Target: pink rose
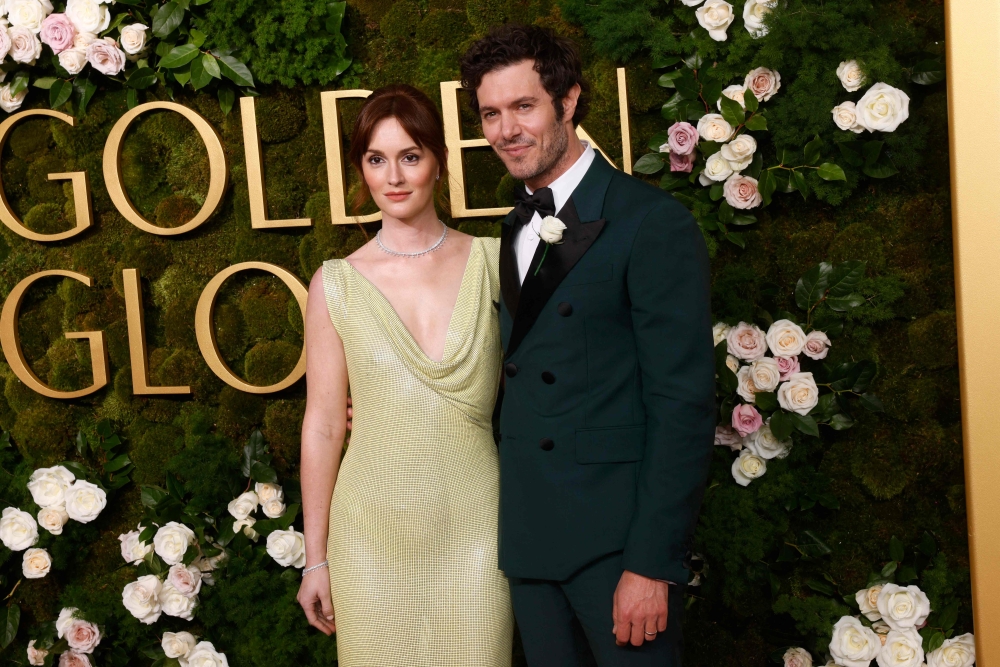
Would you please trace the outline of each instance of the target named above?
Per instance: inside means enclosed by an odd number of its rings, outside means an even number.
[[[29,641],[27,649],[27,656],[29,664],[38,667],[44,665],[44,660],[48,654],[48,650],[35,647],[36,640],[33,639]]]
[[[758,411],[752,406],[745,404],[740,404],[734,408],[732,415],[732,426],[739,435],[743,437],[755,432],[763,425],[762,417]]]
[[[786,381],[791,375],[800,371],[800,364],[797,356],[789,357],[776,356],[774,357],[778,364],[779,372],[779,381]]]
[[[747,361],[754,361],[764,356],[767,350],[767,345],[764,332],[758,327],[741,321],[736,327],[731,328],[726,337],[728,353]]]
[[[95,647],[100,643],[101,637],[98,627],[92,623],[78,619],[74,619],[68,630],[66,631],[65,636],[70,648],[81,653],[92,653]]]
[[[747,74],[744,84],[745,88],[751,90],[758,100],[766,102],[780,89],[780,74],[776,71],[762,67],[758,67]]]
[[[171,566],[168,573],[167,580],[182,595],[189,598],[193,597],[199,593],[202,583],[202,571],[194,564],[186,567],[182,564],[176,564]]]
[[[714,445],[719,446],[726,446],[735,451],[739,451],[742,447],[742,438],[731,426],[721,425],[717,425],[715,432],[715,438]]]
[[[828,337],[824,332],[814,330],[807,335],[803,353],[812,359],[817,360],[823,359],[827,356],[831,343]]]
[[[100,73],[110,76],[117,75],[125,67],[125,53],[117,45],[113,38],[106,37],[102,39],[98,39],[90,43],[86,48],[86,56],[89,63]]]
[[[680,155],[674,152],[669,153],[670,161],[670,172],[681,172],[690,173],[692,170],[695,158],[694,154],[688,155]]]
[[[668,130],[668,145],[671,153],[684,156],[693,154],[698,142],[699,136],[697,129],[688,122],[675,122]]]
[[[734,174],[725,181],[723,190],[727,203],[735,209],[750,209],[759,206],[762,202],[762,197],[759,193],[757,179],[739,174]]]
[[[76,29],[64,13],[52,13],[42,21],[40,35],[41,42],[50,46],[56,55],[73,46],[73,42],[76,35]]]
[[[59,660],[59,667],[92,667],[91,663],[87,655],[71,650],[61,653]]]

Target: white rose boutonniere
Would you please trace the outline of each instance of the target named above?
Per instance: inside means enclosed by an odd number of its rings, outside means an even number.
[[[800,326],[786,319],[781,319],[773,322],[767,331],[766,338],[767,344],[773,355],[785,357],[793,357],[802,352],[808,338]]]
[[[27,649],[27,655],[28,663],[33,666],[42,667],[45,663],[45,659],[48,654],[48,650],[39,647],[35,647],[36,640],[33,639],[29,641]]]
[[[262,505],[268,501],[275,499],[283,501],[283,489],[280,485],[272,483],[262,483],[255,483],[254,491],[257,495],[259,501]]]
[[[869,667],[870,663],[879,653],[882,647],[882,643],[874,631],[866,627],[856,618],[852,616],[844,616],[834,625],[832,638],[828,648],[837,665],[844,667]]]
[[[732,327],[723,322],[717,322],[713,327],[713,345],[717,345],[726,340],[728,334]]]
[[[756,431],[745,438],[744,443],[749,451],[765,460],[786,458],[791,448],[792,444],[791,440],[785,441],[779,441],[774,435],[769,426],[770,419]]]
[[[146,556],[153,551],[153,545],[151,544],[139,541],[140,532],[136,529],[127,533],[118,535],[121,543],[121,552],[122,556],[125,561],[134,565],[139,565]]]
[[[544,261],[551,246],[563,243],[563,234],[567,227],[560,219],[554,216],[547,216],[542,219],[538,234],[540,238],[546,245],[540,262],[533,275],[537,275]]]
[[[710,113],[705,115],[698,121],[697,128],[698,134],[703,140],[722,143],[729,140],[732,136],[734,130],[730,123],[720,114]]]
[[[976,659],[974,638],[972,634],[968,633],[948,639],[937,649],[927,654],[927,667],[972,667]]]

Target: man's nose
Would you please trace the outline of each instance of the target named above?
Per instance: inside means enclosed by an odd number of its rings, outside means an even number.
[[[508,140],[513,139],[521,133],[520,126],[514,115],[508,112],[502,112],[500,118],[500,128],[503,139]]]

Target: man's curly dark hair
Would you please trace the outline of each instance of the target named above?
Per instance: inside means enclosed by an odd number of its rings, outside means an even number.
[[[574,84],[580,84],[581,91],[572,120],[574,127],[580,124],[589,111],[590,99],[590,88],[582,74],[582,63],[576,47],[570,40],[542,27],[513,24],[508,24],[492,29],[489,34],[473,43],[461,60],[461,72],[462,86],[470,91],[472,110],[479,115],[479,104],[476,91],[485,75],[493,71],[527,60],[534,60],[534,70],[539,73],[543,86],[553,99],[557,119],[561,120],[563,115],[562,101]]]

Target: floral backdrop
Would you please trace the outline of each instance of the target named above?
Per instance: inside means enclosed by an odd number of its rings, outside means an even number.
[[[56,108],[78,117],[75,126],[45,118],[17,124],[0,157],[5,193],[17,215],[34,231],[52,234],[75,224],[71,185],[46,180],[48,172],[87,171],[90,180],[96,227],[66,242],[39,244],[0,228],[0,296],[29,274],[54,267],[90,275],[94,285],[50,279],[31,288],[19,324],[25,355],[38,377],[61,391],[90,383],[89,351],[64,331],[104,330],[114,381],[88,398],[60,402],[33,393],[0,363],[0,656],[6,664],[212,666],[335,664],[336,642],[308,628],[295,600],[302,560],[298,451],[305,384],[265,397],[238,392],[215,378],[198,353],[193,327],[195,304],[206,282],[226,265],[251,260],[274,262],[308,280],[324,259],[348,255],[373,230],[331,225],[319,92],[409,82],[439,100],[439,82],[458,79],[458,54],[489,27],[514,19],[550,27],[579,44],[595,95],[586,130],[621,167],[616,67],[626,66],[635,174],[671,192],[693,212],[712,254],[719,419],[713,465],[690,564],[685,613],[685,663],[691,665],[969,666],[975,662],[966,535],[950,227],[942,3],[936,0],[440,0],[258,3],[247,0],[7,0],[0,30],[0,109]],[[219,213],[195,231],[170,239],[138,231],[115,210],[104,187],[101,152],[112,123],[135,104],[165,98],[193,107],[219,130],[230,167],[230,185]],[[137,119],[120,152],[124,184],[139,212],[162,227],[179,226],[199,209],[209,188],[207,153],[193,126],[176,114],[156,112]],[[294,368],[302,343],[301,312],[282,282],[265,274],[243,273],[226,282],[216,308],[217,341],[226,363],[252,384],[274,384]],[[152,383],[192,386],[191,397],[136,397],[131,390],[122,269],[138,268],[144,295]],[[256,95],[270,218],[313,218],[308,229],[251,230],[238,96]],[[515,184],[489,150],[466,150],[466,180],[471,207],[510,205]],[[450,220],[445,221],[477,236],[499,234],[496,218]],[[346,136],[359,106],[349,99],[342,104]],[[477,120],[463,108],[463,135],[476,136]]]

